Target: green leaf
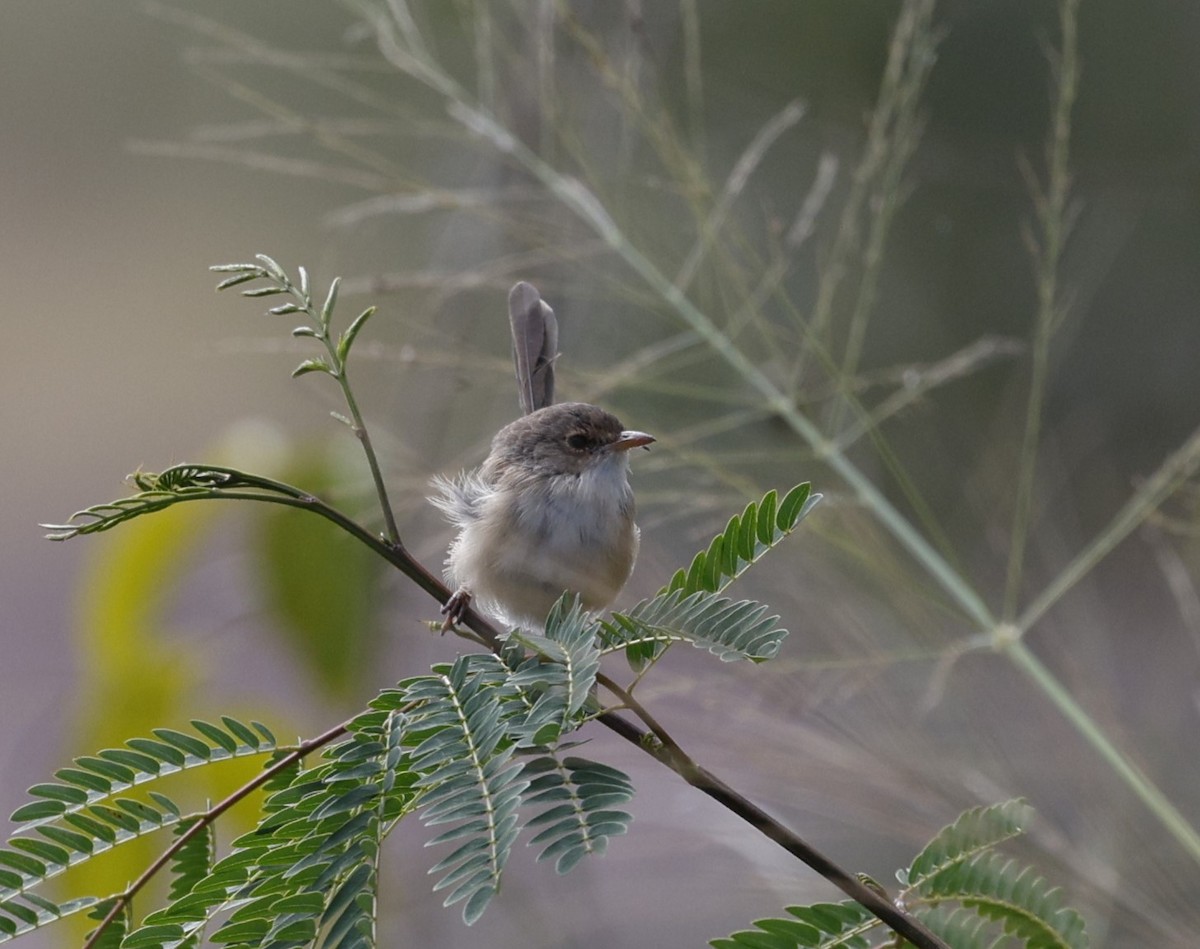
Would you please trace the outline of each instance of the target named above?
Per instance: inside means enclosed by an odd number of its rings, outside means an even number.
[[[208,876],[215,859],[215,836],[211,822],[193,831],[199,818],[193,818],[175,825],[174,834],[177,839],[187,833],[192,833],[186,842],[171,858],[170,867],[173,876],[168,899],[175,901],[190,893],[197,884]]]
[[[581,710],[591,694],[599,668],[601,654],[596,642],[596,627],[575,597],[565,595],[556,602],[547,619],[544,634],[536,634],[520,629],[513,630],[510,637],[549,662],[524,662],[509,678],[509,686],[524,690],[539,687],[553,694],[542,695],[540,703],[548,713],[555,715],[560,730],[566,726],[570,718]],[[546,727],[547,714],[531,714],[522,729],[524,733]]]
[[[257,298],[286,293],[289,291],[284,287],[271,285],[271,286],[258,287],[242,291],[242,295],[249,298]]]
[[[186,755],[178,749],[164,742],[146,738],[131,738],[126,741],[126,746],[160,761],[178,768],[183,767],[186,762]]]
[[[334,371],[326,360],[318,357],[314,357],[303,361],[293,371],[291,375],[294,378],[313,372],[322,372],[331,375],[335,375]]]
[[[1087,937],[1082,916],[1062,904],[1062,895],[1031,869],[992,850],[998,844],[1021,833],[1033,818],[1033,810],[1022,800],[1016,799],[967,811],[937,834],[901,876],[907,882],[902,898],[915,903],[948,905],[956,903],[980,918],[998,923],[1003,931],[1038,949],[1086,949]],[[951,944],[993,946],[995,934],[964,920],[960,914],[949,918],[925,909],[932,922],[953,929],[959,941]]]
[[[96,839],[111,845],[116,839],[116,833],[110,825],[98,821],[86,814],[68,814],[63,816],[63,821]]]
[[[66,811],[66,805],[59,801],[43,800],[25,804],[14,811],[10,818],[12,822],[20,824],[30,824],[58,817]]]
[[[163,741],[200,760],[207,760],[211,755],[212,748],[204,742],[188,734],[167,728],[156,728],[151,731],[155,736]]]
[[[949,904],[943,904],[929,908],[922,908],[917,910],[921,922],[954,949],[995,949],[998,942],[995,923],[986,917],[966,908]]]
[[[211,942],[222,944],[230,944],[247,943],[252,945],[261,943],[269,928],[267,920],[263,919],[253,919],[237,922],[228,922],[210,937]]]
[[[434,891],[449,890],[443,905],[463,902],[463,918],[469,924],[476,921],[499,886],[500,878],[515,839],[521,795],[528,785],[521,766],[511,760],[513,745],[501,746],[505,733],[502,707],[495,687],[505,669],[494,657],[461,657],[445,673],[407,680],[408,700],[422,705],[412,716],[411,728],[430,731],[411,753],[414,769],[421,774],[419,804],[425,824],[454,823],[454,827],[428,842],[432,845],[458,839],[461,843],[429,871],[442,874]]]
[[[90,808],[90,812],[102,820],[118,828],[134,834],[142,829],[140,820],[122,810],[97,803]]]
[[[1022,799],[1017,798],[990,806],[978,807],[964,812],[954,823],[943,828],[913,861],[907,872],[908,889],[921,891],[931,877],[1020,834],[1033,818],[1033,809]]]
[[[180,944],[185,938],[185,933],[182,927],[176,924],[166,925],[146,926],[138,929],[119,944],[121,949],[162,949],[167,946],[174,946]]]
[[[319,688],[331,699],[346,699],[359,692],[363,676],[370,672],[371,658],[381,639],[380,617],[374,608],[379,595],[379,578],[386,565],[369,548],[321,518],[296,516],[295,511],[280,509],[263,512],[254,541],[257,553],[253,559],[262,579],[268,605],[301,661]],[[326,453],[310,452],[297,457],[284,473],[286,480],[307,485],[317,495],[337,490],[340,474]]]
[[[165,815],[140,801],[127,798],[118,798],[113,802],[118,808],[138,820],[140,824],[161,824],[170,820],[172,815]]]
[[[221,728],[202,720],[192,720],[190,724],[216,746],[231,754],[237,751],[238,741]]]
[[[100,757],[129,767],[142,774],[158,774],[162,767],[162,762],[156,758],[140,752],[126,749],[106,749],[97,753]]]
[[[632,818],[627,812],[612,809],[629,801],[633,795],[632,784],[624,773],[612,767],[578,757],[569,757],[561,762],[548,754],[525,763],[525,775],[532,778],[525,798],[532,805],[549,805],[527,822],[526,827],[545,826],[531,841],[529,845],[545,845],[538,860],[555,859],[557,873],[565,873],[586,855],[603,853],[610,837],[625,833]]]
[[[310,944],[320,925],[325,946],[333,946],[328,933],[337,925],[346,925],[346,947],[365,945],[352,936],[362,931],[362,915],[333,920],[323,915],[344,881],[369,870],[384,830],[379,812],[400,813],[397,803],[412,797],[405,778],[404,714],[371,712],[355,719],[348,737],[326,750],[323,763],[304,771],[292,771],[278,784],[265,804],[266,816],[255,831],[235,839],[230,855],[211,865],[211,841],[201,848],[194,837],[185,849],[196,848],[195,857],[181,853],[177,869],[181,875],[195,874],[195,881],[181,884],[168,905],[146,917],[142,928],[129,936],[129,945],[143,945],[143,933],[173,933],[174,945],[184,938],[193,939],[228,907],[234,912],[209,938],[210,943],[288,947]],[[275,741],[265,726],[224,720],[222,729],[247,741]],[[370,894],[360,889],[345,896],[354,907]],[[367,787],[360,778],[364,773],[374,778]],[[145,937],[146,946],[160,944]]]
[[[325,301],[321,309],[320,318],[321,323],[326,329],[330,325],[336,305],[341,279],[339,276],[332,281]]]
[[[96,846],[92,837],[53,825],[37,827],[37,832],[49,839],[54,841],[63,846],[83,854],[91,854]]]
[[[28,793],[33,796],[55,801],[59,801],[69,804],[85,804],[89,799],[88,793],[80,788],[67,785],[49,784],[38,784],[28,789]]]
[[[18,852],[0,849],[0,863],[27,875],[40,878],[47,875],[47,868],[45,864],[34,858]]]
[[[93,771],[73,768],[63,768],[55,772],[55,776],[65,782],[79,786],[87,790],[105,794],[110,793],[112,789],[112,781],[105,777]]]
[[[81,767],[127,786],[133,783],[136,774],[134,770],[120,764],[96,757],[83,756],[75,759],[75,763]]]
[[[256,258],[267,272],[271,276],[282,283],[287,281],[286,273],[280,265],[274,260],[268,256],[263,254],[255,254]]]
[[[237,720],[227,716],[222,716],[222,724],[246,746],[252,749],[257,750],[274,745],[273,741],[265,744],[255,732],[249,727]]]
[[[791,532],[819,501],[821,496],[811,494],[809,483],[803,483],[792,488],[780,503],[776,491],[770,491],[757,503],[751,502],[742,513],[731,518],[724,531],[713,538],[708,547],[696,555],[688,569],[678,571],[660,594],[681,590],[687,595],[698,592],[716,593],[721,591]]]
[[[806,508],[811,509],[810,499],[811,485],[806,482],[793,487],[780,503],[776,521],[776,527],[779,531],[788,532],[794,529],[796,525],[806,514]]]
[[[70,854],[62,848],[48,842],[32,838],[14,837],[8,840],[9,845],[34,856],[52,865],[66,866],[70,860]]]
[[[220,281],[216,287],[216,291],[221,291],[258,278],[260,275],[255,268],[254,271],[235,274]],[[209,270],[218,270],[219,268],[214,267]]]
[[[774,658],[788,631],[778,626],[779,615],[769,614],[769,607],[754,601],[737,601],[701,591],[686,596],[682,588],[639,603],[626,613],[613,613],[610,619],[599,622],[599,627],[605,652],[647,643],[662,647],[676,641],[684,641],[708,650],[724,661],[741,658],[759,661]]]
[[[809,906],[790,906],[786,908],[791,917],[761,919],[754,922],[756,929],[736,932],[727,938],[710,940],[710,945],[718,949],[793,949],[800,946],[825,947],[843,949],[866,949],[870,944],[865,934],[883,925],[865,909],[853,901],[835,904],[822,903]]]
[[[344,365],[354,341],[360,331],[367,321],[376,311],[377,307],[371,306],[360,313],[345,331],[339,337],[336,349],[337,357],[340,364]]]
[[[1005,932],[1014,935],[1039,949],[1086,949],[1088,942],[1083,919],[1076,911],[1063,907],[1061,890],[1052,887],[1031,868],[994,852],[983,852],[961,862],[956,862],[926,880],[921,888],[923,898],[941,902],[953,900],[987,918],[1000,922]]]
[[[377,879],[371,864],[363,863],[354,869],[346,878],[331,898],[322,918],[322,925],[329,927],[325,945],[331,947],[346,947],[370,945],[369,941],[355,938],[357,934],[372,932],[375,912]]]

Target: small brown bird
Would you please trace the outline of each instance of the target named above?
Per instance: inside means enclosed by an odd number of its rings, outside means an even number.
[[[599,610],[613,601],[631,574],[639,544],[633,493],[628,481],[628,450],[655,442],[651,435],[625,429],[616,416],[587,403],[542,404],[553,400],[553,365],[557,335],[553,312],[528,283],[518,283],[509,296],[519,387],[527,415],[502,428],[492,440],[491,452],[480,468],[452,479],[435,478],[436,496],[430,499],[459,530],[447,556],[447,578],[458,590],[444,608],[447,627],[460,619],[472,598],[487,612],[512,625],[541,627],[554,602],[565,592],[578,594],[584,609]]]

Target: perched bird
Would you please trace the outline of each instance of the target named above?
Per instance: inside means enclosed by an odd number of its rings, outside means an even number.
[[[631,574],[639,543],[633,494],[628,481],[628,450],[649,445],[656,439],[645,433],[625,429],[616,416],[587,403],[552,404],[557,332],[553,313],[530,284],[518,283],[509,298],[519,390],[526,415],[501,429],[492,441],[490,454],[480,468],[452,479],[434,478],[435,496],[430,499],[459,530],[447,556],[447,579],[457,591],[444,608],[447,629],[461,619],[473,598],[484,611],[512,625],[541,627],[554,602],[565,592],[578,594],[585,610],[601,609],[613,601]]]

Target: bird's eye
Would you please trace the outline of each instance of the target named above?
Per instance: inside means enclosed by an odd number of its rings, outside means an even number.
[[[580,433],[576,433],[569,436],[566,441],[569,447],[574,450],[585,450],[589,445],[589,438],[584,434]]]

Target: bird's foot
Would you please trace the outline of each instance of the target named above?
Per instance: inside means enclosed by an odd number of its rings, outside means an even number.
[[[445,617],[441,630],[443,634],[456,625],[462,620],[470,606],[472,597],[469,591],[463,587],[454,592],[441,608],[441,612]]]

